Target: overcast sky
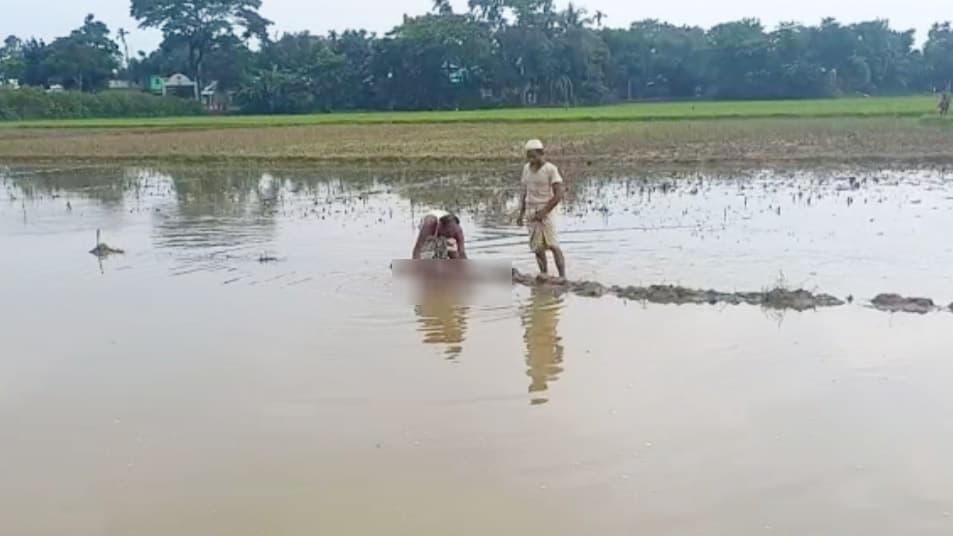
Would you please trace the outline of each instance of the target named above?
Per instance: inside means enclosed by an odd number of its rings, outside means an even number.
[[[679,24],[693,24],[707,27],[720,22],[748,17],[758,17],[770,28],[782,21],[815,23],[825,16],[832,16],[845,22],[883,18],[889,19],[893,27],[918,30],[918,42],[922,42],[930,25],[936,20],[953,17],[953,4],[946,0],[665,0],[650,2],[631,0],[580,0],[574,3],[592,12],[598,9],[609,15],[605,24],[612,26],[626,26],[633,20],[655,18]],[[41,37],[48,40],[67,33],[80,24],[87,13],[93,13],[114,30],[121,27],[134,31],[129,41],[131,51],[154,48],[159,40],[158,34],[137,29],[136,24],[128,16],[129,0],[0,0],[0,38],[10,34]],[[382,33],[399,23],[403,14],[418,14],[430,9],[432,0],[263,0],[262,14],[276,23],[272,32],[309,30],[317,34],[333,29],[362,28]],[[466,0],[451,0],[458,10],[466,9]],[[556,0],[559,7],[565,6],[566,0]]]

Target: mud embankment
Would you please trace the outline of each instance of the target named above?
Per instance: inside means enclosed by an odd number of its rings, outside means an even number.
[[[802,289],[793,290],[778,288],[766,291],[744,292],[726,292],[696,289],[667,285],[654,285],[646,287],[627,286],[608,286],[592,281],[571,281],[559,283],[522,273],[514,268],[512,278],[514,284],[530,287],[545,287],[557,293],[570,293],[578,296],[595,298],[611,295],[627,300],[670,305],[706,304],[711,305],[753,305],[769,309],[803,311],[841,306],[853,302],[853,298],[841,299],[829,294],[815,293]],[[869,303],[873,308],[883,311],[925,314],[931,312],[945,310],[928,298],[906,297],[895,294],[880,294]],[[953,303],[945,309],[953,312]]]
[[[889,312],[900,312],[924,314],[942,309],[936,305],[932,299],[916,297],[906,297],[896,294],[880,294],[871,301],[871,305],[876,309]],[[953,304],[949,304],[947,310],[953,311]]]

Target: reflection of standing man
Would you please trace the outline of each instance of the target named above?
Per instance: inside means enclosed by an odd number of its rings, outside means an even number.
[[[548,390],[548,383],[557,380],[559,375],[564,370],[562,366],[564,349],[558,333],[559,308],[563,305],[561,299],[547,289],[533,288],[530,300],[523,308],[521,315],[525,330],[524,339],[526,346],[527,375],[532,379],[528,390],[531,395],[536,394],[531,403],[537,405],[547,403],[547,399],[536,393],[542,393]]]
[[[558,239],[552,213],[564,198],[563,179],[555,165],[545,160],[543,143],[539,140],[530,140],[525,146],[528,163],[524,166],[521,182],[523,190],[521,198],[520,211],[517,224],[522,225],[526,221],[530,239],[530,247],[536,256],[541,276],[548,277],[548,263],[546,252],[551,250],[558,270],[560,279],[565,280],[566,276],[565,260]],[[529,210],[529,221],[524,220]]]

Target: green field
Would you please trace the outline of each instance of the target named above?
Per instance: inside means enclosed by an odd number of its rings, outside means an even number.
[[[464,165],[468,162],[509,163],[522,158],[522,146],[529,137],[545,139],[549,153],[559,162],[624,168],[658,164],[737,163],[756,166],[768,162],[953,162],[953,130],[953,121],[938,118],[932,96],[831,99],[826,100],[648,103],[578,108],[501,109],[474,111],[363,113],[340,113],[291,116],[247,116],[53,120],[0,122],[0,163],[25,160],[222,161],[377,163]]]
[[[919,117],[935,111],[935,98],[928,96],[887,97],[778,101],[708,101],[665,103],[638,103],[598,107],[501,109],[466,111],[336,113],[292,116],[212,116],[152,118],[52,120],[0,122],[0,128],[153,128],[217,128],[232,127],[385,124],[519,123],[609,121],[659,121],[725,119],[784,118]]]

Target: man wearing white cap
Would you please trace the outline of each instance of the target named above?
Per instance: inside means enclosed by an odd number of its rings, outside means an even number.
[[[563,179],[555,165],[545,160],[543,143],[539,139],[529,140],[525,147],[528,162],[524,167],[521,179],[523,190],[517,224],[522,226],[526,222],[529,233],[531,250],[535,253],[542,277],[548,276],[548,264],[546,251],[552,252],[561,280],[565,280],[566,276],[565,258],[560,247],[553,219],[553,210],[562,202],[564,194]],[[529,220],[524,219],[529,211]]]

